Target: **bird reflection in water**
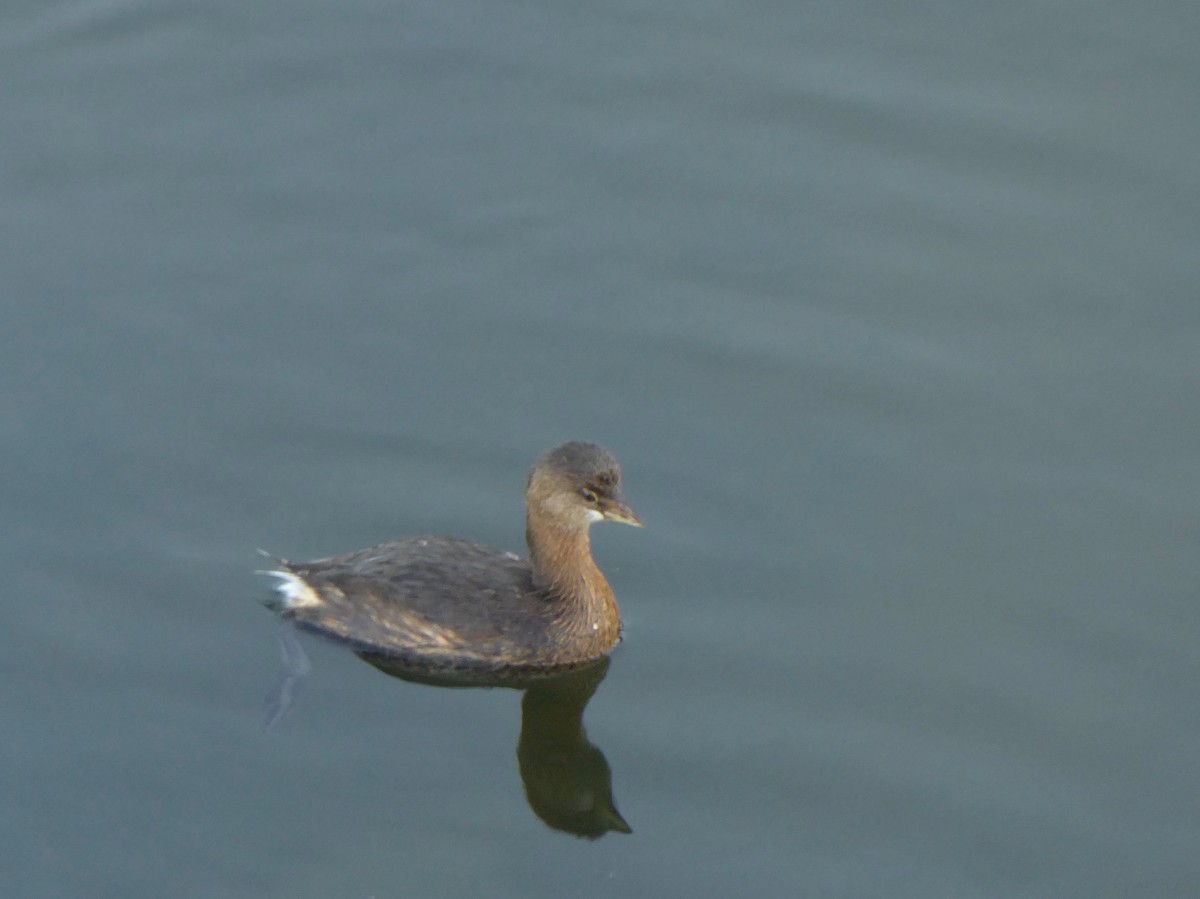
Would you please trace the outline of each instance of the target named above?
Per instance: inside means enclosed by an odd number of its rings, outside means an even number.
[[[534,813],[551,828],[583,838],[596,839],[611,831],[628,834],[633,831],[617,810],[612,795],[611,771],[603,752],[589,741],[582,721],[585,708],[606,675],[610,664],[608,656],[565,673],[520,679],[484,676],[474,680],[436,678],[385,655],[360,651],[355,654],[384,673],[406,681],[437,687],[503,687],[522,690],[522,719],[517,758],[527,800]],[[268,729],[276,726],[294,705],[301,680],[311,667],[291,628],[286,626],[279,632],[284,670],[266,702]]]

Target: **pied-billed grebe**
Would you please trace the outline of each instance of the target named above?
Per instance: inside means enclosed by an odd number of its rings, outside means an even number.
[[[526,490],[528,559],[482,545],[448,537],[408,537],[339,556],[303,563],[278,560],[280,568],[263,573],[279,578],[277,610],[300,627],[347,642],[359,651],[383,655],[421,669],[524,673],[555,671],[591,662],[607,654],[620,638],[621,620],[613,591],[590,555],[589,526],[601,519],[642,526],[622,494],[620,467],[611,453],[596,444],[570,441],[540,456],[529,475]]]

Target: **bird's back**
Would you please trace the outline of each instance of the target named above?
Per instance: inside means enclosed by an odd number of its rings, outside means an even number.
[[[554,647],[549,645],[547,626],[553,615],[549,599],[534,586],[529,562],[516,554],[454,538],[429,536],[395,540],[344,555],[302,563],[286,563],[271,574],[281,579],[282,613],[306,629],[343,640],[361,650],[416,659],[432,667],[508,667],[534,664]]]

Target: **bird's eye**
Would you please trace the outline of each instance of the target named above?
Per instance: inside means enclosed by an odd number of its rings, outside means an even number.
[[[584,488],[579,491],[581,497],[590,503],[596,503],[598,500],[597,494],[588,488]]]

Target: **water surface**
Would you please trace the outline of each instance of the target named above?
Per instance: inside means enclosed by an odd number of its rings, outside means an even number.
[[[13,896],[596,896],[1187,897],[1200,879],[1197,557],[1200,183],[1196,163],[1194,4],[908,5],[461,3],[147,3],[9,3],[0,15],[0,407],[8,584],[2,662],[7,689],[1,893]],[[568,438],[597,439],[618,454],[645,530],[598,528],[595,551],[623,603],[627,636],[583,715],[586,738],[607,759],[614,805],[633,832],[577,839],[535,815],[521,777],[522,694],[509,690],[447,690],[393,680],[337,647],[305,639],[313,667],[286,719],[265,733],[263,702],[281,667],[256,546],[303,559],[410,533],[448,533],[520,550],[523,476],[539,452]]]

